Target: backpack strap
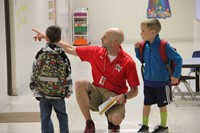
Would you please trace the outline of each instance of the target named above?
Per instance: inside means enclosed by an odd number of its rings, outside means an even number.
[[[145,41],[144,41],[140,43],[140,60],[143,65],[144,62],[143,53],[145,45]]]
[[[35,57],[35,59],[38,59],[39,55],[43,53],[43,49],[41,48],[37,53]]]
[[[160,39],[160,45],[159,50],[161,59],[166,65],[166,67],[169,72],[170,76],[172,76],[172,72],[169,59],[168,58],[166,51],[166,47],[167,43],[163,38],[161,41]]]
[[[166,64],[168,64],[168,59],[166,51],[166,47],[167,43],[166,41],[162,39],[161,41],[160,39],[160,45],[159,50],[161,58],[162,61]]]
[[[141,41],[140,48],[140,60],[142,64],[141,67],[141,71],[142,77],[144,80],[144,58],[143,54],[145,45],[145,41],[143,41],[142,43]]]

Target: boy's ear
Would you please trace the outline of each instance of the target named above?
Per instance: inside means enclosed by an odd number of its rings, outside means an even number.
[[[49,38],[46,36],[45,38],[47,42],[49,42]]]
[[[157,35],[157,34],[156,30],[153,30],[151,31],[152,35]]]
[[[57,42],[61,41],[61,37],[60,40],[59,38]]]

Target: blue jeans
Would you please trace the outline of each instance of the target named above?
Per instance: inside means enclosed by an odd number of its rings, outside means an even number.
[[[64,99],[49,99],[42,97],[41,97],[39,101],[40,101],[40,111],[41,123],[41,127],[42,133],[54,133],[53,123],[51,119],[52,108],[54,108],[54,110],[56,113],[59,123],[60,133],[69,133],[68,124],[68,116],[66,112],[65,101]]]

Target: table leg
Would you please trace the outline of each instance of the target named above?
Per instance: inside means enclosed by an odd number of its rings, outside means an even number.
[[[199,88],[200,90],[199,85],[199,72],[198,74],[199,68],[196,68],[196,73],[195,71],[196,79],[196,92],[199,92]]]

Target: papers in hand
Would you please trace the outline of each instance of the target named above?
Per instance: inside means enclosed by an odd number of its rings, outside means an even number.
[[[99,109],[99,114],[102,115],[104,113],[110,108],[114,105],[115,105],[116,101],[115,98],[111,97],[108,99],[108,100],[103,103],[98,107]]]

